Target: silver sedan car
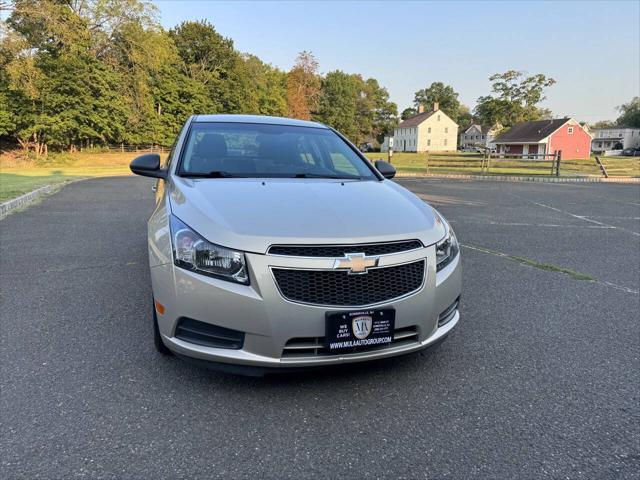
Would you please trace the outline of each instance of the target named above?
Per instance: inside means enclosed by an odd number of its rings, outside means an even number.
[[[452,228],[436,210],[390,179],[396,174],[393,166],[381,159],[372,164],[340,133],[319,123],[274,117],[237,115],[197,115],[187,121],[165,161],[156,154],[143,155],[130,163],[133,173],[156,178],[156,206],[148,224],[148,246],[153,296],[154,343],[161,353],[174,353],[198,362],[248,374],[382,359],[424,349],[444,339],[458,323],[461,280],[459,245]]]

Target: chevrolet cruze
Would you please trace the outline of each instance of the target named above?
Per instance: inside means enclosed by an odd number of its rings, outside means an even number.
[[[420,350],[443,340],[459,321],[461,278],[459,246],[452,228],[436,210],[404,188],[389,180],[396,174],[393,166],[381,159],[372,164],[340,133],[320,123],[273,117],[237,115],[197,115],[187,121],[165,161],[156,154],[142,155],[130,164],[135,174],[157,178],[156,205],[148,224],[148,246],[153,295],[154,340],[157,350],[242,372],[251,373],[382,359]]]

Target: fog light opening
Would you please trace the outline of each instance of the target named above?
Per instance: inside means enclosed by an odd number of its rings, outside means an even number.
[[[459,306],[460,298],[459,296],[452,304],[439,315],[438,322],[438,327],[441,327],[446,324],[454,318]]]

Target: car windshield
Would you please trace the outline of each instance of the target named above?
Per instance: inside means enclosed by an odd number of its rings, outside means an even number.
[[[267,124],[233,123],[211,122],[213,123],[194,123],[191,128],[182,159],[179,175],[184,176],[217,178],[232,177],[331,178],[365,180],[378,179],[369,166],[334,132],[328,129],[319,128]]]

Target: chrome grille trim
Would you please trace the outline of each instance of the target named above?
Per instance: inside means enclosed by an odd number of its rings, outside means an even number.
[[[393,255],[403,253],[412,252],[424,248],[422,242],[416,239],[402,240],[388,242],[360,243],[354,244],[330,244],[326,245],[316,244],[281,244],[271,245],[267,251],[267,255],[295,258],[329,258],[342,257],[348,253],[363,253],[368,256],[376,256]],[[320,254],[310,255],[314,250]]]

